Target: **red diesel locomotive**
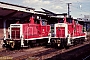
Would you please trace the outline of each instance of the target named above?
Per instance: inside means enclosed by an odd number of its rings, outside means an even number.
[[[61,47],[59,46],[63,47],[67,47],[71,45],[75,45],[79,43],[83,43],[85,41],[85,37],[86,35],[83,31],[83,26],[78,23],[73,19],[72,18],[68,18],[64,17],[63,19],[57,21],[59,22],[52,25],[51,26],[51,32],[48,42],[49,44],[50,42],[51,46],[54,46]]]
[[[10,31],[9,32],[10,36],[9,34],[10,37],[5,40],[4,41],[6,47],[14,48],[17,47],[15,48],[20,47],[29,47],[34,45],[32,44],[42,44],[46,42],[49,42],[47,41],[50,29],[50,25],[47,25],[47,21],[45,20],[40,19],[42,20],[36,20],[36,24],[34,18],[35,17],[31,17],[30,19],[30,23],[18,24],[20,23],[16,24],[10,24]]]

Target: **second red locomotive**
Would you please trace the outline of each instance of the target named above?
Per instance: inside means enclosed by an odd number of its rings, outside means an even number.
[[[83,31],[83,26],[76,22],[74,19],[70,18],[66,18],[66,16],[64,16],[64,18],[60,20],[58,20],[58,23],[56,23],[51,26],[52,28],[51,27],[52,32],[51,30],[51,36],[49,37],[49,41],[48,41],[51,45],[52,46],[57,46],[60,47],[58,46],[67,47],[71,45],[74,45],[79,43],[83,43],[85,41],[85,37],[86,35]]]

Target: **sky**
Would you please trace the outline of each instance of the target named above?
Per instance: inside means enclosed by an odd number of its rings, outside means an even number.
[[[36,11],[42,11],[41,8],[43,8],[51,11],[55,13],[61,13],[59,14],[63,13],[67,13],[67,3],[73,3],[71,4],[70,5],[70,13],[72,16],[73,17],[77,18],[84,17],[84,15],[90,15],[90,0],[0,0],[2,2],[6,2],[7,3],[19,5],[32,8],[35,8]]]

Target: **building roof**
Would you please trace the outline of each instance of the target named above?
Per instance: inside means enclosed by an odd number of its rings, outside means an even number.
[[[77,18],[77,21],[88,23],[90,23],[90,20],[83,18]]]
[[[27,7],[11,4],[3,2],[0,2],[0,19],[4,19],[4,20],[8,18],[26,18],[24,17],[30,16],[30,15],[35,13],[34,10],[36,9]]]
[[[27,8],[32,10],[36,10],[33,8],[28,7],[17,5],[8,3],[2,2],[0,2],[1,7],[0,5],[1,8],[3,4],[3,8],[4,7],[8,8],[9,5],[9,9],[11,7],[16,7],[23,8]]]

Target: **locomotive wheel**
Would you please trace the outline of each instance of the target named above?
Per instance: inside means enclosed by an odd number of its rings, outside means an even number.
[[[55,47],[55,42],[53,38],[51,41],[51,47]]]
[[[83,42],[81,38],[80,40],[80,44],[83,44]]]
[[[67,39],[62,39],[61,42],[61,48],[64,48],[68,49],[67,43]]]

